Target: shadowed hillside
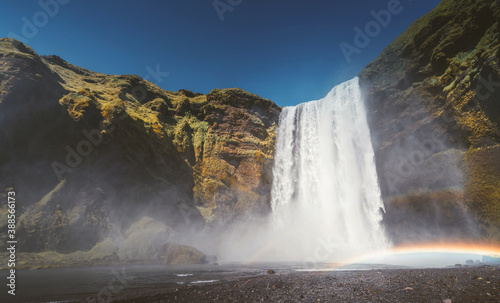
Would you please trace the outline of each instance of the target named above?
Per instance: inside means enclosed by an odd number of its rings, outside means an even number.
[[[360,78],[367,91],[367,101],[376,156],[379,179],[387,208],[386,222],[396,241],[414,240],[424,233],[428,225],[436,227],[434,220],[440,216],[446,217],[438,224],[442,234],[436,237],[445,236],[461,225],[463,236],[471,237],[477,232],[488,239],[500,240],[500,171],[499,167],[500,121],[500,5],[499,1],[443,0],[435,9],[415,22],[360,73]],[[442,213],[436,217],[435,210],[463,209],[460,214]],[[476,227],[471,221],[474,217],[480,224]],[[447,226],[456,226],[448,231]]]
[[[272,162],[276,127],[280,108],[270,101],[238,89],[216,89],[206,95],[183,90],[176,92],[165,91],[133,74],[120,76],[100,74],[70,64],[56,56],[38,56],[32,49],[13,39],[0,39],[0,140],[4,146],[0,151],[0,188],[2,197],[14,188],[18,202],[17,234],[20,252],[54,251],[62,254],[91,249],[99,242],[108,241],[99,257],[120,261],[147,260],[156,261],[169,249],[159,246],[172,242],[184,242],[188,234],[197,234],[208,228],[223,226],[247,215],[268,213]],[[109,238],[126,242],[131,236],[133,224],[155,233],[148,241],[159,243],[157,248],[131,255]],[[2,216],[6,216],[7,208],[5,203],[0,210]],[[2,230],[6,230],[6,221],[2,220]],[[141,238],[148,238],[144,230]]]

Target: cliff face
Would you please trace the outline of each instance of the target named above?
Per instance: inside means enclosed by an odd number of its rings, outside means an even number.
[[[196,249],[185,245],[186,236],[222,227],[252,215],[259,216],[269,211],[273,153],[280,108],[271,101],[238,89],[216,89],[205,95],[183,90],[176,92],[165,91],[137,76],[100,74],[72,65],[56,56],[38,56],[32,49],[13,39],[0,39],[0,199],[5,200],[8,191],[15,190],[17,199],[17,235],[20,251],[28,264],[50,265],[99,264],[141,261],[171,263],[206,262],[212,260]],[[500,1],[444,0],[434,10],[414,23],[358,75],[365,92],[380,184],[387,212],[383,220],[391,237],[396,243],[450,238],[483,238],[500,241]],[[0,240],[5,242],[7,222],[0,219]],[[1,204],[0,216],[7,216],[7,204]]]
[[[270,101],[238,89],[213,90],[207,96],[184,90],[177,92],[165,91],[137,76],[128,75],[120,76],[100,74],[74,66],[55,56],[40,57],[32,49],[13,39],[0,39],[0,140],[3,146],[0,150],[0,190],[3,198],[8,190],[15,189],[18,202],[18,238],[20,249],[25,252],[54,251],[64,253],[90,249],[111,235],[125,239],[132,223],[152,219],[162,232],[164,244],[186,231],[202,231],[206,225],[225,225],[247,214],[263,212],[269,210],[269,196],[275,132],[280,108]],[[0,213],[6,214],[6,205],[1,205]],[[108,250],[111,255],[118,253],[116,248]],[[5,221],[0,228],[6,229]]]
[[[499,167],[500,119],[500,5],[499,1],[443,0],[435,9],[415,22],[360,73],[361,84],[366,90],[373,143],[375,147],[378,173],[385,202],[388,209],[386,219],[397,241],[404,241],[401,230],[420,232],[409,226],[416,225],[425,226],[438,217],[446,217],[450,220],[463,223],[470,214],[479,222],[478,231],[483,237],[500,240],[500,171]],[[450,204],[462,210],[461,214],[448,214],[444,211],[438,211],[437,217],[432,214],[434,210],[447,210]],[[414,210],[413,218],[409,219],[402,214],[402,203]],[[475,227],[464,223],[463,234]],[[448,197],[444,199],[433,199],[428,196],[435,197]],[[403,198],[410,193],[411,198]]]

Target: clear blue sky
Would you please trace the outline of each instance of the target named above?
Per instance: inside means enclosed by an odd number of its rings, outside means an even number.
[[[206,93],[215,88],[238,87],[272,100],[281,106],[295,105],[301,102],[322,98],[335,85],[352,78],[415,20],[436,6],[440,0],[400,0],[402,11],[398,14],[393,14],[387,27],[381,27],[380,31],[360,53],[351,55],[352,62],[348,63],[339,46],[342,41],[354,45],[355,27],[365,28],[366,24],[374,19],[369,11],[386,9],[391,0],[350,0],[346,1],[324,0],[217,0],[224,3],[242,4],[231,6],[233,10],[224,12],[222,22],[211,0],[153,0],[149,1],[41,0],[44,4],[52,1],[69,2],[59,6],[59,12],[50,16],[44,13],[37,1],[0,1],[0,36],[4,37],[11,33],[23,36],[24,17],[32,22],[38,31],[35,35],[25,30],[29,37],[27,44],[43,55],[56,54],[69,62],[91,70],[111,74],[136,74],[143,77],[147,75],[146,67],[160,67],[160,71],[170,73],[159,86],[164,89],[176,91],[183,88],[197,92]]]

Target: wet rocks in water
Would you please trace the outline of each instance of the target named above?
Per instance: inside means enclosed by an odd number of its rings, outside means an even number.
[[[206,256],[202,252],[195,248],[190,246],[184,245],[179,245],[172,243],[166,243],[165,246],[165,264],[175,265],[176,264],[202,264],[207,263]]]

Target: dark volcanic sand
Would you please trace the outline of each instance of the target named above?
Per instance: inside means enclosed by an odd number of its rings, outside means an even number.
[[[114,298],[113,302],[270,302],[449,302],[444,300],[449,299],[453,302],[500,302],[500,267],[484,266],[472,267],[433,269],[393,269],[358,271],[302,272],[267,274],[260,276],[199,285],[191,285],[159,286],[155,288],[127,289]]]

